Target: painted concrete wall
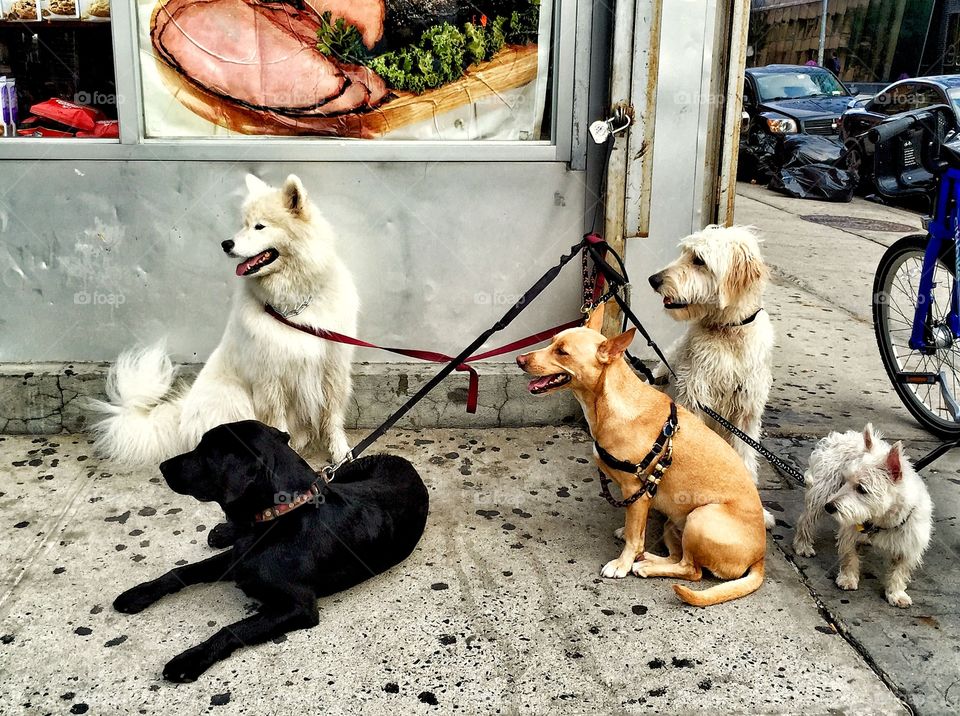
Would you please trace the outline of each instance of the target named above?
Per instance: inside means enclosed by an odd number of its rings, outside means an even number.
[[[356,278],[362,302],[360,334],[371,341],[456,352],[493,321],[582,235],[586,175],[553,163],[299,163],[264,164],[180,162],[0,161],[0,362],[53,361],[110,361],[123,347],[167,337],[176,361],[204,361],[220,338],[235,283],[234,262],[224,256],[218,244],[237,230],[244,175],[248,170],[277,185],[289,173],[298,173],[314,200],[339,233],[339,251]],[[572,264],[552,289],[501,336],[503,341],[575,318],[579,304],[579,267]],[[369,352],[359,358],[374,361],[397,361],[398,357]]]

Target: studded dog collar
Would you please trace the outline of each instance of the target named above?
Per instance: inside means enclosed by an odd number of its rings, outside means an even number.
[[[260,523],[274,520],[305,504],[315,501],[320,494],[320,489],[319,482],[313,482],[306,491],[293,493],[292,496],[282,495],[286,499],[271,507],[263,510],[255,514],[253,519],[255,523]]]
[[[646,494],[652,499],[656,494],[659,484],[667,470],[672,465],[673,438],[679,429],[676,405],[671,400],[670,413],[651,449],[640,463],[633,463],[616,458],[595,441],[594,445],[600,460],[610,467],[619,471],[633,473],[641,483],[641,489],[629,498],[619,501],[614,499],[609,490],[609,483],[613,480],[604,474],[602,470],[598,470],[601,484],[601,494],[613,507],[628,507]],[[654,461],[658,460],[648,476],[645,472]]]

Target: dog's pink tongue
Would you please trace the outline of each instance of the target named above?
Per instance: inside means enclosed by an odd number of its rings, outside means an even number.
[[[268,252],[263,252],[242,262],[236,267],[236,275],[241,276],[245,275],[247,271],[251,270]]]
[[[547,386],[553,376],[545,376],[532,379],[528,384],[528,391],[532,392],[536,390]]]

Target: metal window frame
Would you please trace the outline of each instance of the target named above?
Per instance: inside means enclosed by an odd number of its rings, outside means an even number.
[[[572,145],[574,128],[583,126],[585,117],[575,117],[575,71],[581,70],[576,61],[578,9],[586,15],[591,11],[589,0],[554,0],[554,24],[552,53],[553,81],[551,124],[552,141],[499,141],[367,140],[324,138],[253,137],[247,138],[177,138],[151,139],[144,136],[139,42],[135,0],[116,0],[112,5],[112,31],[116,85],[120,140],[27,138],[0,139],[0,160],[248,161],[253,162],[281,161],[356,162],[405,161],[498,162],[502,161],[571,162],[578,164],[585,147]],[[584,114],[584,103],[576,102],[577,113]]]

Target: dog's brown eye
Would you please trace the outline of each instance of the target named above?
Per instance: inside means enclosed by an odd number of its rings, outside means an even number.
[[[856,488],[856,491],[860,494],[866,495],[868,492],[864,485],[862,484],[858,484]]]
[[[692,263],[696,266],[703,266],[705,265],[705,261],[699,256],[698,255],[694,255],[692,259]]]
[[[558,347],[555,351],[557,355],[565,356],[568,355],[567,351],[562,348],[563,347]]]
[[[261,223],[257,223],[254,228],[256,230],[262,230],[266,227]]]

